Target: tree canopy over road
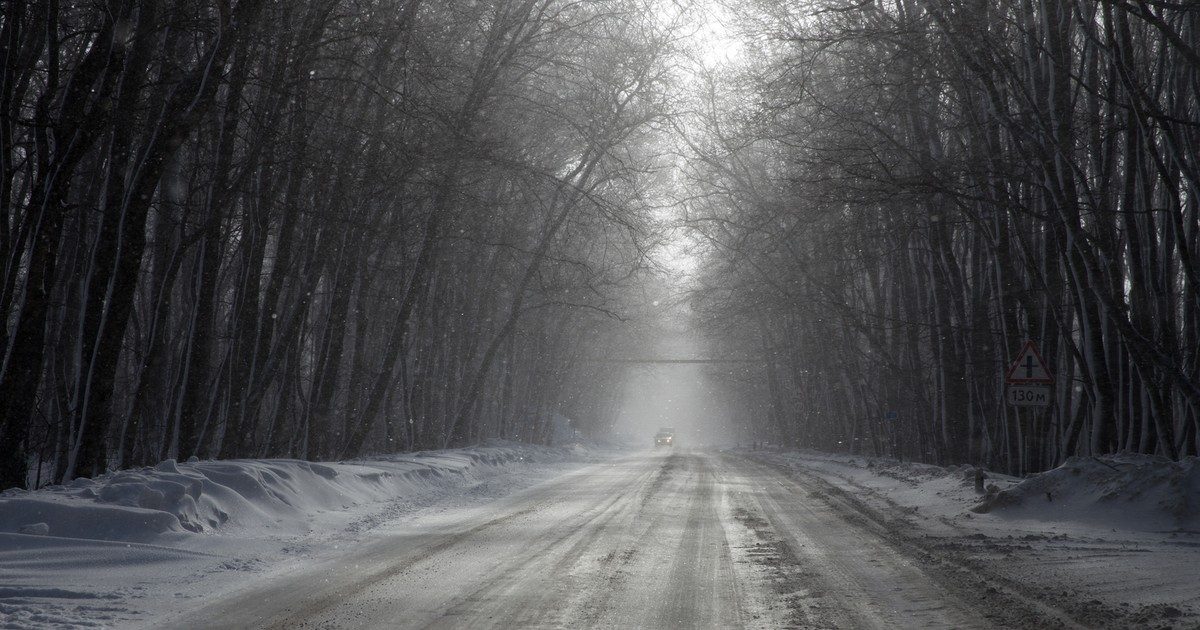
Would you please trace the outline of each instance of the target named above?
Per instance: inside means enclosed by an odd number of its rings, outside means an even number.
[[[1156,0],[757,0],[733,4],[678,0],[194,0],[75,2],[20,0],[3,3],[0,42],[0,487],[38,485],[171,458],[291,457],[322,459],[472,443],[489,436],[545,442],[557,414],[598,433],[611,423],[629,367],[614,359],[640,356],[628,323],[654,309],[642,300],[647,283],[671,283],[713,358],[754,354],[763,361],[719,368],[748,435],[798,445],[989,465],[1019,472],[1043,469],[1070,455],[1126,450],[1180,457],[1200,449],[1200,6]],[[1005,404],[1001,372],[1027,338],[1038,341],[1056,377],[1051,408],[1018,410]]]
[[[712,250],[702,266],[700,308],[705,325],[739,347],[751,344],[772,356],[758,397],[766,435],[790,443],[951,463],[976,463],[1020,473],[1050,468],[1069,455],[1128,451],[1176,457],[1200,452],[1200,94],[1200,4],[1136,0],[908,0],[802,3],[766,0],[738,13],[749,59],[740,73],[714,77],[698,127],[690,186],[697,200],[690,218]],[[1037,341],[1056,378],[1051,408],[1018,410],[1005,404],[1002,374],[1027,339]]]

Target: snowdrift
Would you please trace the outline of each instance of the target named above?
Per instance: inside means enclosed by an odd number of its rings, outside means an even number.
[[[1144,532],[1200,532],[1200,458],[1190,457],[1180,461],[1149,455],[1123,454],[1099,457],[1071,457],[1057,468],[1022,479],[986,470],[987,495],[979,495],[974,488],[975,467],[969,465],[944,467],[896,460],[802,450],[755,454],[759,457],[819,475],[852,489],[868,490],[899,506],[926,514],[955,519],[982,514],[1003,521],[1025,520],[1029,524],[1074,523],[1084,527]]]
[[[510,443],[492,443],[485,446],[445,451],[385,456],[351,462],[325,464],[294,460],[164,461],[156,466],[110,473],[95,479],[82,479],[32,492],[11,489],[0,494],[0,533],[143,543],[177,535],[184,536],[211,532],[234,533],[240,530],[305,531],[307,522],[313,515],[482,479],[502,466],[525,463],[553,463],[579,454],[569,449],[530,446]]]
[[[1028,478],[1011,487],[997,492],[972,509],[975,513],[991,513],[999,516],[1069,521],[1147,531],[1179,531],[1200,532],[1200,458],[1190,457],[1178,462],[1155,456],[1124,454],[1104,457],[1072,457],[1057,468]]]

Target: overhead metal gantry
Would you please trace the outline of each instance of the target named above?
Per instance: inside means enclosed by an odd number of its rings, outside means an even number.
[[[589,362],[602,363],[643,364],[759,364],[764,363],[765,359],[749,358],[676,358],[644,357],[642,358],[610,358],[590,359]]]

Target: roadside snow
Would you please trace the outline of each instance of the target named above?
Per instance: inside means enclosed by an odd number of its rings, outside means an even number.
[[[987,471],[985,495],[975,491],[975,469],[969,466],[944,468],[880,458],[868,458],[807,451],[746,451],[749,455],[822,481],[843,492],[901,538],[953,563],[999,577],[1034,598],[1047,600],[1098,627],[1196,628],[1200,615],[1200,462],[1194,457],[1178,462],[1148,456],[1126,455],[1098,458],[1072,458],[1056,469],[1022,479]]]
[[[30,492],[13,489],[0,494],[0,628],[102,627],[150,624],[158,617],[188,608],[209,595],[235,588],[241,583],[315,559],[367,538],[383,525],[401,526],[406,516],[448,504],[474,506],[570,470],[601,455],[578,446],[553,448],[498,442],[472,448],[377,457],[341,463],[314,463],[296,460],[165,461],[154,467],[123,471]]]
[[[1072,457],[1059,467],[1045,473],[1033,476],[989,498],[974,509],[979,513],[992,513],[1002,516],[1078,522],[1112,526],[1126,530],[1200,533],[1200,458],[1191,457],[1179,462],[1153,456],[1124,454],[1110,457]]]

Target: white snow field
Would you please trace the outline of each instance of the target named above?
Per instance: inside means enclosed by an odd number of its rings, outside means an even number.
[[[580,447],[554,448],[498,442],[480,447],[379,457],[342,463],[311,463],[297,460],[165,461],[155,467],[116,472],[94,480],[82,479],[32,492],[9,490],[0,495],[0,628],[110,627],[147,626],[242,584],[295,570],[379,533],[384,524],[400,522],[415,515],[480,504],[573,469],[598,456]]]
[[[497,445],[329,464],[274,460],[163,464],[31,493],[9,492],[0,497],[0,628],[104,627],[321,628],[467,627],[826,628],[1196,628],[1200,603],[1197,461],[1171,462],[1145,457],[1074,459],[1055,470],[1024,480],[989,474],[990,496],[975,494],[973,468],[948,468],[812,452],[661,450],[632,452]]]

